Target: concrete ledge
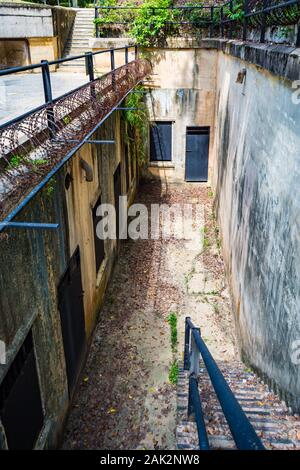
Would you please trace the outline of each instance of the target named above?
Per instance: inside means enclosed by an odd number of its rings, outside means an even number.
[[[92,49],[105,49],[115,47],[113,48],[128,46],[126,45],[130,45],[134,46],[135,44],[135,40],[131,38],[90,38],[89,41],[89,48]]]
[[[161,161],[153,162],[155,161],[148,163],[148,167],[163,168],[175,168],[175,166],[173,162]]]
[[[215,38],[205,38],[201,39],[191,38],[168,38],[166,45],[161,47],[161,49],[182,49],[191,48],[216,49],[226,54],[231,55],[252,64],[263,68],[276,75],[288,80],[294,81],[300,78],[300,48],[296,48],[292,46],[273,44],[265,44],[246,42],[239,40],[234,40]]]
[[[228,54],[255,65],[263,68],[276,75],[288,80],[294,81],[300,78],[300,49],[291,46],[251,43],[233,40],[224,41],[219,40],[219,45],[218,49]]]

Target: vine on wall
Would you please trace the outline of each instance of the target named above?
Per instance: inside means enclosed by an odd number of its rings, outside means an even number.
[[[139,167],[145,166],[147,162],[148,130],[148,125],[149,121],[148,112],[147,108],[144,102],[144,87],[138,85],[134,90],[125,100],[125,108],[136,108],[138,109],[128,110],[124,111],[125,120],[134,131],[136,148]]]

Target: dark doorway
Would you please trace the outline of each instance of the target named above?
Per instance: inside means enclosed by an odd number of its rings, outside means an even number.
[[[117,241],[119,238],[119,225],[120,227],[119,220],[119,198],[121,195],[121,165],[119,164],[114,174],[114,197],[115,201],[116,221],[116,235]]]
[[[4,427],[8,446],[9,449],[24,449],[28,450],[33,449],[43,425],[43,413],[34,351],[32,335],[30,331],[16,356],[5,377],[0,387],[0,414],[2,423]]]
[[[209,142],[209,127],[188,127],[186,137],[186,161],[185,180],[191,182],[206,182],[208,179],[208,164]]]
[[[168,121],[162,121],[160,122],[155,122],[150,128],[150,161],[172,161],[172,122]]]
[[[86,342],[83,295],[81,272],[80,252],[78,247],[69,262],[68,267],[58,287],[58,305],[60,313],[67,372],[69,392],[70,396],[74,390],[76,382],[81,366],[84,355]]]

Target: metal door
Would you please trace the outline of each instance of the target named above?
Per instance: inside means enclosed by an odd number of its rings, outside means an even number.
[[[161,122],[155,122],[153,126],[151,126],[150,131],[150,157],[151,161],[172,161],[172,122]]]
[[[185,177],[186,181],[195,182],[206,182],[208,178],[208,163],[209,141],[209,128],[205,127],[188,127],[186,137],[186,166]]]
[[[69,263],[68,267],[58,287],[58,304],[60,313],[63,339],[69,390],[69,394],[72,395],[81,366],[84,355],[86,344],[85,326],[84,313],[83,296],[80,256],[79,248],[77,248]]]

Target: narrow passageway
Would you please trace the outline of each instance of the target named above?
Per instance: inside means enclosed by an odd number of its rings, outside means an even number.
[[[164,239],[152,240],[122,241],[119,258],[99,316],[86,366],[83,372],[67,425],[63,445],[64,449],[174,449],[177,445],[175,440],[177,403],[176,396],[176,387],[169,382],[169,370],[174,359],[171,346],[170,327],[167,319],[171,312],[177,313],[178,321],[178,350],[176,354],[178,361],[182,360],[184,321],[185,315],[190,315],[195,323],[200,326],[214,356],[229,360],[235,357],[232,319],[230,315],[229,296],[225,285],[223,265],[219,250],[218,230],[212,212],[212,195],[209,188],[200,184],[161,185],[161,183],[148,183],[141,186],[136,202],[145,203],[148,207],[153,203],[200,204],[204,211],[204,219],[196,221],[196,237],[191,240]]]

